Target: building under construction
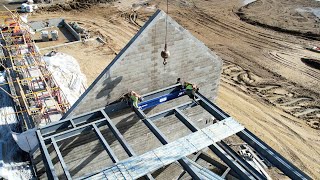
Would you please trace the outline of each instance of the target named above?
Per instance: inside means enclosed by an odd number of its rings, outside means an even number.
[[[17,117],[22,126],[25,130],[43,126],[51,122],[58,121],[69,108],[69,104],[66,99],[46,65],[41,56],[41,55],[32,38],[31,30],[27,24],[21,20],[20,16],[14,11],[1,12],[1,24],[5,25],[1,29],[1,33],[0,40],[1,44],[0,59],[1,67],[6,71],[7,83],[0,85],[1,86],[10,85],[10,92],[7,92],[12,98],[15,103],[15,108]]]
[[[40,122],[63,115],[60,120],[37,128],[36,135],[38,142],[38,147],[31,155],[35,173],[38,179],[235,179],[269,179],[274,169],[278,169],[291,179],[309,179],[311,178],[292,164],[222,110],[212,102],[216,99],[222,65],[222,60],[202,43],[162,11],[158,10],[146,23],[82,95],[74,105],[64,114],[68,107],[62,94],[42,62],[41,57],[30,37],[30,43],[26,38],[29,33],[20,28],[19,34],[14,36],[16,26],[22,26],[16,15],[12,14],[13,27],[1,31],[4,54],[2,62],[6,70],[10,74],[8,82],[17,106],[17,115],[25,116],[30,119],[22,122]],[[194,94],[194,98],[190,98],[183,87],[175,80],[179,78],[199,85],[200,90]],[[135,107],[128,101],[122,98],[130,89],[142,94],[143,100]],[[165,45],[171,53],[165,65],[160,55]],[[35,92],[40,92],[49,96],[40,96]],[[19,51],[16,46],[27,52]],[[16,40],[15,45],[9,39]],[[21,81],[28,77],[30,81]],[[43,98],[39,101],[39,96]]]

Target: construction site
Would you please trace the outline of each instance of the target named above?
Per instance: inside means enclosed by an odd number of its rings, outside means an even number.
[[[318,179],[320,175],[320,93],[320,55],[317,48],[319,33],[312,20],[319,21],[315,8],[320,7],[320,2],[301,0],[294,3],[283,1],[279,5],[277,1],[231,1],[227,3],[212,1],[196,1],[118,0],[120,1],[92,2],[73,1],[67,2],[44,2],[37,4],[29,1],[16,10],[18,3],[5,2],[1,12],[0,61],[0,178],[5,179],[296,179]],[[272,7],[276,9],[282,6],[308,20],[303,22],[283,13],[291,22],[287,25],[276,15],[264,18],[268,11],[261,15],[260,8]]]

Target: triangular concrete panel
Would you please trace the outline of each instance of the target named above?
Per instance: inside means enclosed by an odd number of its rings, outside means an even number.
[[[145,24],[140,30],[121,51],[115,58],[97,78],[71,108],[65,116],[72,116],[103,107],[119,98],[122,94],[126,93],[130,90],[134,90],[140,94],[143,94],[175,84],[177,78],[198,84],[200,88],[201,93],[213,100],[216,96],[222,65],[222,60],[189,32],[168,16],[168,35],[167,44],[171,55],[168,60],[168,64],[164,66],[162,57],[159,55],[164,48],[166,25],[166,13],[159,9]]]

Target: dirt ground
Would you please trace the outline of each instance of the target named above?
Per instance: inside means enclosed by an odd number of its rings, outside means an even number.
[[[281,1],[271,0],[259,0],[244,7],[242,2],[238,0],[221,1],[209,0],[169,0],[169,15],[220,56],[224,61],[223,71],[217,104],[290,161],[315,179],[320,179],[320,133],[319,129],[320,117],[320,70],[303,63],[299,58],[306,57],[320,59],[320,54],[303,49],[307,45],[319,45],[319,41],[315,40],[319,34],[318,19],[309,13],[300,13],[300,19],[293,16],[294,9],[301,7],[319,7],[320,2],[314,2],[310,0]],[[109,4],[101,4],[89,7],[80,5],[74,10],[56,7],[54,12],[43,11],[29,15],[29,19],[33,20],[45,18],[62,17],[70,21],[76,21],[89,30],[91,34],[103,37],[108,44],[102,45],[79,44],[75,46],[62,48],[62,51],[74,56],[79,62],[83,72],[87,75],[89,85],[96,77],[125,45],[157,8],[165,9],[165,1],[157,0],[151,0],[147,2],[135,0],[122,0]],[[279,27],[287,33],[271,30],[275,27]],[[131,19],[133,13],[137,13],[137,20]],[[245,18],[250,24],[241,20]],[[305,20],[300,22],[301,18]]]

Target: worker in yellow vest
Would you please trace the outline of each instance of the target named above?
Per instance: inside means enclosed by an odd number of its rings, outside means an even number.
[[[184,82],[184,85],[183,86],[186,91],[185,91],[188,96],[192,99],[195,100],[195,94],[199,89],[197,85],[195,84],[190,83],[188,82]]]
[[[138,108],[138,101],[142,101],[143,100],[142,96],[137,93],[133,91],[130,91],[128,95],[129,95],[129,96],[132,101],[134,107]]]

